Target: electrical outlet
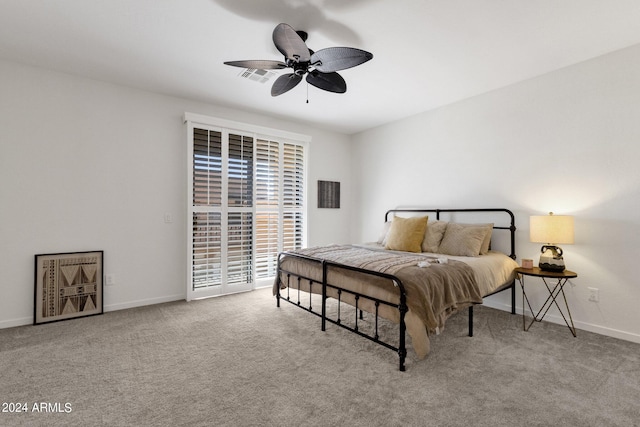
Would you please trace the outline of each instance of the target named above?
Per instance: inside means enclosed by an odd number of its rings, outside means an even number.
[[[590,287],[588,288],[589,292],[589,301],[595,302],[599,302],[599,289],[597,288]]]
[[[115,275],[111,274],[107,274],[105,277],[106,280],[105,281],[107,286],[110,286],[115,285]]]

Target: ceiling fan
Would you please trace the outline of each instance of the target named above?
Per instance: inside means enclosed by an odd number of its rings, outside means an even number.
[[[372,59],[373,55],[367,51],[348,47],[337,47],[327,48],[314,52],[306,46],[307,33],[303,31],[296,31],[289,24],[281,23],[275,27],[272,38],[276,47],[284,56],[284,62],[273,60],[253,60],[231,61],[223,62],[227,65],[253,69],[278,69],[291,68],[294,72],[281,75],[274,83],[271,89],[271,96],[278,96],[292,89],[301,82],[303,76],[306,75],[306,81],[317,88],[336,93],[346,93],[346,82],[336,71],[354,67]]]

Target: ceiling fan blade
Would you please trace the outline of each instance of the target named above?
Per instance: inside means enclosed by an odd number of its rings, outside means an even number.
[[[273,32],[273,41],[278,50],[288,59],[298,62],[309,62],[310,58],[309,51],[305,43],[298,33],[288,24],[282,23],[277,25]]]
[[[312,65],[319,71],[325,73],[329,73],[353,67],[368,61],[374,57],[370,52],[354,48],[344,47],[333,47],[319,50],[312,55],[310,60]]]
[[[223,64],[227,65],[245,68],[254,69],[264,69],[262,70],[271,69],[282,69],[288,67],[284,62],[271,60],[244,60],[242,61],[228,61]]]
[[[286,74],[280,76],[274,83],[271,90],[271,95],[275,97],[280,95],[290,90],[300,83],[302,77],[294,73]]]
[[[317,71],[313,71],[307,75],[306,80],[308,83],[318,88],[328,91],[336,93],[345,93],[347,88],[345,80],[336,72],[326,73],[322,73]]]

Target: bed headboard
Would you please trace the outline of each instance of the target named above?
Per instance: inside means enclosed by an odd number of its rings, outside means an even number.
[[[515,260],[516,259],[515,248],[515,233],[516,229],[515,222],[515,216],[510,210],[502,208],[479,208],[477,209],[396,209],[388,210],[385,214],[385,222],[389,220],[389,214],[401,213],[420,214],[431,214],[435,213],[435,220],[441,220],[441,214],[445,214],[449,217],[446,220],[453,221],[455,214],[470,214],[468,215],[478,214],[489,215],[494,223],[493,230],[505,230],[510,232],[510,257]],[[495,225],[497,224],[504,224],[502,225]]]

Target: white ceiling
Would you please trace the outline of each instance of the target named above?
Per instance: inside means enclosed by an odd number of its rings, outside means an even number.
[[[201,0],[0,0],[0,58],[157,92],[299,121],[345,133],[353,133],[505,86],[610,52],[640,43],[640,0]],[[361,66],[339,72],[349,85],[346,94],[328,93],[302,83],[289,92],[273,99],[270,94],[271,81],[263,84],[239,77],[240,68],[225,66],[223,61],[253,59],[283,59],[272,43],[272,30],[281,21],[309,34],[307,45],[314,50],[332,46],[351,46],[372,52],[375,58]],[[278,75],[289,71],[275,70]]]

